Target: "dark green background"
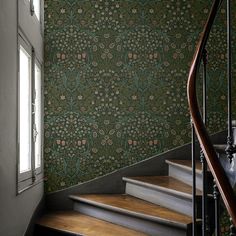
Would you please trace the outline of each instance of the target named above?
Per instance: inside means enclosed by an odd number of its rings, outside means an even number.
[[[190,141],[190,126],[186,95],[186,85],[189,68],[193,55],[195,46],[207,17],[212,1],[190,0],[124,0],[120,1],[108,0],[89,1],[85,0],[45,0],[45,163],[46,191],[50,192],[65,188],[86,181],[140,161],[162,152],[184,144]],[[208,87],[209,95],[208,104],[208,127],[213,132],[225,129],[226,119],[226,31],[225,22],[226,14],[224,8],[219,15],[207,47],[209,52]]]

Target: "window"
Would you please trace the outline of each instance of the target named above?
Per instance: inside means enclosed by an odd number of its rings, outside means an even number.
[[[30,92],[31,86],[31,57],[23,47],[24,46],[20,45],[20,54],[19,59],[20,63],[19,70],[20,68],[19,79],[19,94],[20,94],[19,98],[20,102],[19,107],[19,133],[20,135],[19,140],[20,144],[19,151],[19,155],[20,173],[22,173],[31,170],[31,90]]]
[[[34,15],[34,13],[36,17],[40,22],[40,14],[41,4],[41,0],[29,0],[30,2],[31,14]]]
[[[40,4],[40,0],[33,0],[34,10],[34,12],[38,20],[40,21],[40,6],[41,8]]]
[[[18,169],[18,193],[28,188],[36,183],[37,181],[42,179],[42,122],[42,79],[41,64],[37,58],[34,49],[26,39],[19,33],[19,69],[18,92],[18,96],[19,100],[18,105],[18,144],[19,148]]]
[[[42,79],[43,71],[42,67],[43,61],[43,12],[44,0],[18,0],[18,81],[18,125],[17,134],[18,141],[17,170],[17,194],[22,192],[41,182],[43,179],[43,150],[43,125],[42,121],[43,113]]]

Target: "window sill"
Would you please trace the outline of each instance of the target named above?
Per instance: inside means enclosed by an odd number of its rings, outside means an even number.
[[[34,181],[33,182],[32,178],[24,180],[25,181],[18,182],[17,189],[17,195],[19,195],[24,192],[30,189],[43,182],[44,181],[43,174],[44,173],[41,173],[36,176],[36,180]]]

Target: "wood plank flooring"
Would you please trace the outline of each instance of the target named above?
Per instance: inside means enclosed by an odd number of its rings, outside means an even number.
[[[133,230],[120,226],[104,221],[88,216],[72,211],[68,211],[66,212],[55,212],[44,215],[37,223],[38,225],[58,230],[65,232],[67,232],[84,235],[85,236],[147,236],[146,234]]]
[[[190,170],[191,172],[192,168],[192,164],[191,160],[166,160],[166,163],[170,163],[170,164],[178,166],[184,169]],[[198,159],[196,162],[196,171],[200,173],[202,170],[202,165],[200,161]]]
[[[125,210],[131,212],[143,214],[154,218],[161,218],[166,220],[170,222],[177,222],[183,224],[190,224],[192,221],[191,217],[184,215],[163,207],[144,201],[128,195],[122,194],[94,194],[89,195],[75,195],[71,196],[75,201],[76,197],[79,201],[86,202],[93,205],[99,205],[106,208],[110,209],[113,207],[120,210]]]
[[[131,177],[127,178],[135,181],[139,181],[145,184],[149,184],[151,186],[155,186],[172,190],[179,192],[181,192],[192,195],[192,187],[172,177],[168,176],[142,176],[140,177]],[[199,195],[200,195],[203,193],[199,190],[197,190],[196,194]]]

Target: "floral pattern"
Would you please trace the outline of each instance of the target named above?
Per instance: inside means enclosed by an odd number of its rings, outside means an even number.
[[[164,1],[156,0],[91,0],[45,0],[45,160],[46,192],[59,190],[97,177],[137,162],[162,152],[184,144],[190,141],[190,121],[186,97],[186,83],[190,64],[198,38],[209,13],[211,1],[179,0]],[[208,98],[208,126],[211,132],[216,132],[225,128],[226,120],[226,72],[225,63],[227,58],[226,53],[225,11],[223,7],[211,34],[207,49],[209,53],[208,74],[207,86],[210,94]]]
[[[175,147],[182,145],[190,141],[190,121],[186,98],[186,84],[189,67],[199,35],[207,18],[212,1],[194,0],[173,0],[169,1],[149,0],[45,0],[45,158],[46,191],[50,192],[62,189],[103,175]],[[213,29],[207,47],[209,55],[207,88],[209,93],[208,100],[208,127],[211,132],[216,132],[225,128],[227,106],[226,87],[226,12],[223,6]],[[228,235],[228,229],[227,214],[223,218],[222,235]],[[233,10],[233,23],[236,19],[236,10]],[[200,81],[199,86],[199,95],[202,86]],[[234,58],[235,60],[235,48],[233,43]],[[236,105],[236,98],[232,104]],[[235,41],[235,32],[233,36]]]

